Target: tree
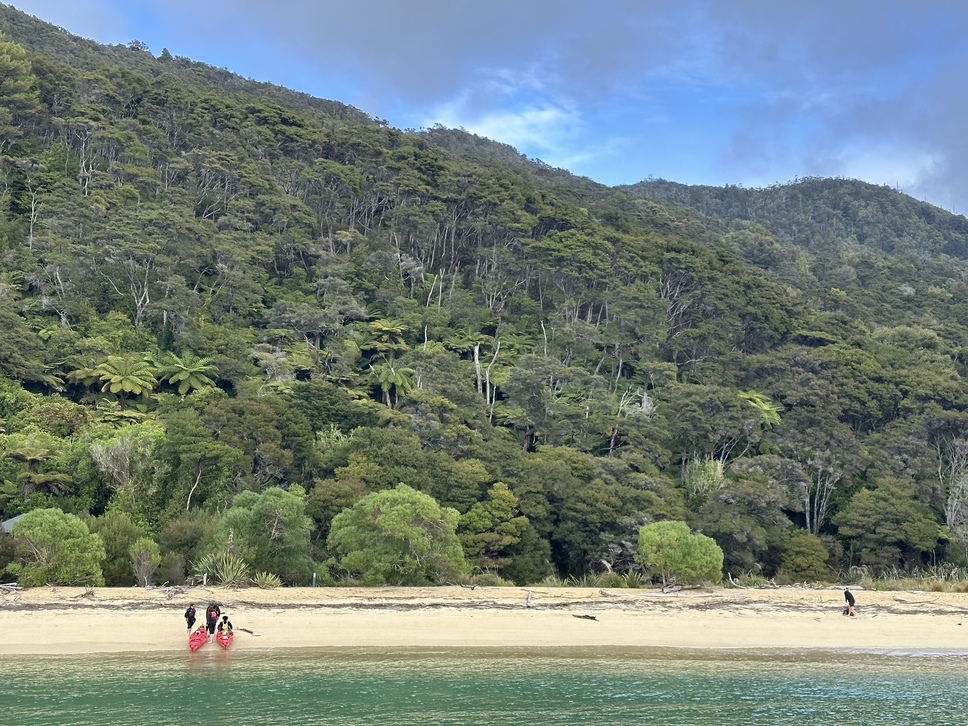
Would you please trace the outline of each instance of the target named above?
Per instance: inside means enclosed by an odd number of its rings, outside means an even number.
[[[137,584],[146,587],[150,584],[153,575],[162,561],[159,545],[147,537],[141,537],[132,544],[129,549],[130,561],[130,566]]]
[[[368,495],[333,519],[326,546],[334,553],[333,565],[349,575],[360,577],[366,585],[392,584],[403,585],[438,584],[452,581],[467,571],[464,556],[456,531],[460,515],[455,509],[443,508],[431,497],[401,483],[394,488]]]
[[[834,494],[842,481],[848,481],[855,472],[863,470],[868,460],[868,455],[851,430],[843,424],[825,422],[809,416],[798,419],[785,419],[779,441],[780,450],[790,459],[798,462],[804,476],[793,477],[796,496],[803,507],[806,529],[812,534],[819,535],[834,505]]]
[[[830,520],[839,527],[840,534],[849,538],[857,545],[856,552],[862,564],[878,568],[897,566],[911,566],[923,563],[923,554],[935,548],[942,533],[930,509],[916,500],[913,485],[894,479],[886,479],[878,482],[874,489],[863,489],[856,493],[845,508]]]
[[[140,355],[127,355],[123,356],[111,355],[95,369],[103,383],[102,392],[109,392],[118,395],[119,407],[123,410],[125,406],[125,398],[127,394],[141,395],[150,393],[157,384],[152,364]]]
[[[206,388],[214,385],[212,378],[217,374],[218,368],[210,357],[196,357],[191,351],[185,352],[181,357],[169,351],[155,361],[159,378],[177,387],[178,394],[183,396],[193,390]]]
[[[294,485],[288,491],[273,486],[258,494],[247,491],[238,494],[219,522],[214,535],[215,544],[213,551],[237,555],[255,570],[276,574],[288,585],[308,585],[314,568],[309,555],[312,521],[305,513],[305,497],[300,487]]]
[[[2,456],[24,466],[25,470],[17,474],[25,498],[35,492],[45,493],[52,496],[63,496],[74,489],[72,476],[54,469],[47,463],[68,445],[68,441],[45,432],[32,425],[28,425],[20,432],[0,438],[0,449]]]
[[[332,467],[336,480],[351,479],[360,481],[371,491],[390,488],[400,481],[407,481],[414,488],[432,496],[439,473],[435,468],[435,464],[423,449],[420,439],[408,431],[397,427],[366,427],[356,429],[344,443],[333,447],[328,464]]]
[[[395,363],[392,359],[378,361],[374,364],[370,364],[370,373],[367,379],[380,387],[384,404],[389,408],[394,408],[402,393],[404,394],[412,388],[414,384],[415,373],[413,369]]]
[[[55,387],[61,384],[46,373],[43,359],[43,342],[29,327],[22,317],[15,312],[10,305],[0,303],[0,337],[5,342],[0,348],[0,374],[24,381],[35,381]]]
[[[258,490],[285,482],[288,471],[293,461],[293,448],[285,446],[278,416],[266,399],[236,398],[221,401],[206,408],[202,413],[202,419],[207,427],[216,432],[216,442],[237,449],[241,454],[233,461],[231,478],[236,487]]]
[[[774,457],[756,457],[734,461],[729,476],[729,484],[708,498],[698,510],[692,524],[716,541],[723,550],[725,571],[756,573],[775,568],[778,543],[783,541],[783,531],[792,525],[786,513],[796,508],[796,502],[789,486],[773,473]]]
[[[794,582],[800,582],[806,580],[817,580],[830,570],[826,563],[828,554],[820,538],[804,530],[798,530],[789,537],[781,557],[784,576]]]
[[[708,581],[718,582],[722,575],[723,553],[714,540],[701,534],[691,534],[687,523],[675,521],[661,521],[640,528],[637,560],[652,576],[659,575],[664,588],[672,583],[696,584]]]
[[[101,539],[90,531],[80,518],[55,508],[31,510],[15,523],[11,531],[16,541],[16,554],[14,562],[7,566],[7,571],[18,577],[21,586],[30,587],[47,584],[74,585],[104,585],[101,565],[106,555]]]
[[[521,357],[501,388],[504,399],[496,409],[498,418],[515,428],[523,431],[523,450],[530,450],[538,443],[557,445],[569,445],[587,422],[589,393],[600,383],[581,368],[566,365],[548,356],[525,355]]]
[[[313,543],[315,548],[323,549],[330,530],[331,520],[343,510],[351,507],[370,492],[363,482],[354,478],[317,480],[308,494],[306,503],[307,513],[314,521]]]
[[[102,569],[105,586],[131,586],[134,581],[129,554],[133,543],[146,536],[144,528],[135,523],[129,514],[119,509],[112,509],[92,521],[90,527],[91,531],[99,536],[104,546],[106,557]]]
[[[178,408],[165,418],[165,436],[158,444],[156,457],[166,463],[162,485],[156,494],[163,500],[158,503],[159,508],[179,509],[190,510],[193,500],[200,505],[217,492],[219,486],[228,479],[233,466],[244,455],[238,449],[215,441],[212,432],[206,428],[197,412],[189,408]]]
[[[530,522],[524,529],[518,542],[508,548],[510,562],[501,569],[501,579],[509,580],[518,585],[525,585],[539,582],[554,573],[554,569],[551,563],[551,548],[547,540],[539,536]]]
[[[518,543],[528,524],[527,518],[518,514],[516,498],[504,482],[497,482],[490,488],[486,500],[474,504],[461,518],[458,534],[466,557],[475,560],[481,569],[498,571],[510,562],[507,549]]]
[[[160,579],[178,584],[184,583],[190,569],[190,564],[198,559],[204,543],[209,541],[218,523],[218,514],[196,508],[189,511],[180,511],[178,515],[164,524],[159,530],[156,537],[162,556]]]
[[[329,430],[334,426],[341,432],[347,433],[357,428],[377,426],[378,417],[375,413],[376,405],[355,399],[346,389],[320,379],[314,379],[307,381],[298,381],[293,384],[293,393],[288,398],[291,406],[305,415],[316,431]]]
[[[26,52],[20,45],[5,40],[0,35],[0,95],[4,100],[0,110],[0,154],[5,154],[18,138],[23,136],[23,129],[28,122],[39,115],[41,105],[37,87],[37,79],[34,75]]]
[[[965,431],[967,425],[954,415],[948,414],[945,416],[931,419],[927,422],[928,438],[933,447],[936,458],[935,478],[936,478],[946,524],[954,539],[960,544],[964,551],[968,554],[968,438]]]
[[[659,409],[667,413],[671,435],[668,448],[679,452],[685,473],[691,472],[694,478],[690,485],[697,487],[693,496],[699,503],[709,494],[725,482],[724,475],[731,462],[753,449],[760,440],[763,426],[772,422],[756,401],[766,402],[764,398],[751,393],[739,394],[731,389],[716,385],[674,385],[663,391],[663,404]]]
[[[154,471],[159,462],[154,458],[153,453],[165,434],[163,430],[155,421],[129,426],[110,438],[106,436],[91,443],[89,449],[91,458],[112,489],[114,500],[120,508],[130,513],[142,513],[148,508]]]

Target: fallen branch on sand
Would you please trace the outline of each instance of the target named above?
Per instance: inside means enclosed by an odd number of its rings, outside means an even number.
[[[585,619],[589,620],[596,621],[598,620],[596,616],[588,615],[583,615],[573,614],[573,617],[581,619]]]

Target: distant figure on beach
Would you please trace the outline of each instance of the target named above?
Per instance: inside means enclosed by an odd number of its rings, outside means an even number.
[[[230,634],[233,630],[233,626],[227,615],[223,615],[221,621],[218,625],[218,633]]]
[[[844,595],[847,606],[845,613],[846,614],[852,617],[855,616],[855,598],[848,588],[845,588]]]
[[[191,631],[196,620],[196,612],[194,604],[190,604],[186,610],[184,614],[185,619],[187,624],[188,631]]]
[[[219,605],[216,603],[210,603],[206,609],[206,628],[209,635],[209,640],[211,641],[215,633],[221,611]]]

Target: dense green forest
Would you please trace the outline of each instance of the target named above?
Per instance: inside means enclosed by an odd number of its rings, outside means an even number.
[[[639,528],[663,520],[683,521],[723,549],[725,573],[794,581],[844,578],[855,572],[965,566],[968,547],[968,221],[886,187],[842,179],[806,179],[765,189],[689,187],[658,180],[612,189],[524,157],[509,147],[444,127],[404,132],[351,107],[254,81],[141,45],[101,47],[0,4],[0,521],[21,515],[54,542],[76,541],[110,585],[181,582],[201,572],[295,584],[350,581],[530,583],[606,571],[636,577]],[[21,531],[0,538],[0,566],[7,579],[89,579],[53,567],[51,553]],[[365,527],[398,549],[370,553]]]

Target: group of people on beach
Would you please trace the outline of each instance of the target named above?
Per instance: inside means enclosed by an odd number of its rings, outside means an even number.
[[[220,604],[213,602],[207,606],[205,613],[206,623],[206,628],[208,635],[208,640],[211,641],[216,632],[221,633],[230,634],[233,630],[233,626],[227,615],[222,615]],[[190,633],[196,621],[196,610],[194,604],[190,604],[186,610],[184,616],[187,624],[187,628]]]
[[[216,632],[230,634],[233,630],[233,626],[227,615],[222,615],[220,605],[212,601],[207,607],[205,612],[208,641],[212,640]],[[855,616],[855,597],[849,588],[844,588],[844,596],[846,604],[843,615]],[[196,610],[194,604],[190,604],[184,614],[188,631],[191,632],[196,620]]]

